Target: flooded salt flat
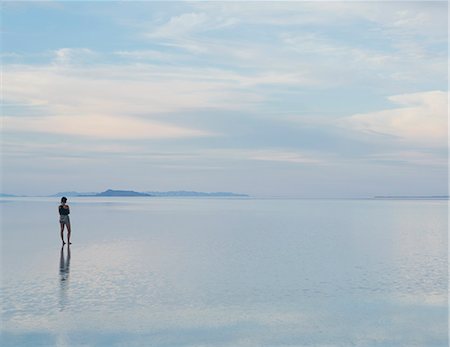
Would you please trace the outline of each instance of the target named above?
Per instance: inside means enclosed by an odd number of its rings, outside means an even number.
[[[100,198],[69,198],[73,234],[71,247],[60,248],[57,199],[45,198],[2,198],[2,276],[1,283],[2,311],[1,346],[346,346],[448,346],[447,290],[447,201],[321,200],[237,199]]]

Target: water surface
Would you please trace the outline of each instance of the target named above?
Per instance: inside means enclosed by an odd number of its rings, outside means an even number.
[[[3,198],[0,203],[2,213],[1,346],[447,346],[447,201],[320,200],[160,198],[91,198],[70,198],[73,235],[70,250],[59,243],[58,199],[42,198]]]

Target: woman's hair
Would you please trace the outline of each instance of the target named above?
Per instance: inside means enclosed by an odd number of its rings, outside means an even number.
[[[65,203],[67,200],[67,198],[66,197],[62,197],[61,199],[62,200],[60,201]]]

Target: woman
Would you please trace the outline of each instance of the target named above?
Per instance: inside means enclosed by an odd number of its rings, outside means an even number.
[[[67,202],[67,198],[62,196],[61,201],[61,205],[59,205],[60,222],[61,230],[61,239],[63,243],[63,245],[65,245],[63,233],[64,229],[64,224],[67,228],[68,234],[68,241],[69,245],[71,244],[70,240],[71,232],[71,228],[69,216],[70,212],[70,208],[69,207],[66,203]]]

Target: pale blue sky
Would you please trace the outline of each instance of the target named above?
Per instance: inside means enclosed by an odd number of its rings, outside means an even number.
[[[360,197],[376,195],[447,195],[447,44],[447,2],[317,2],[3,2],[2,60],[3,70],[2,189],[4,193],[29,194],[48,194],[60,191],[101,191],[105,189],[231,191],[261,196],[333,197]]]

